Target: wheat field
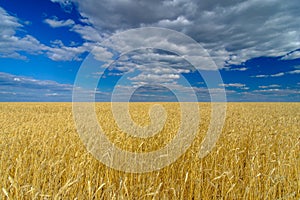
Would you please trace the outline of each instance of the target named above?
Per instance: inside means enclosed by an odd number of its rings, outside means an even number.
[[[199,131],[190,148],[174,163],[160,170],[146,173],[127,173],[109,168],[97,160],[86,150],[77,133],[73,119],[71,103],[0,103],[0,199],[183,199],[287,199],[300,199],[300,103],[228,103],[226,122],[221,135],[215,147],[208,156],[202,159],[198,158],[197,154],[207,130],[210,119],[210,103],[199,103],[201,121]],[[96,110],[99,121],[108,138],[117,146],[128,151],[147,152],[156,150],[164,146],[174,137],[180,124],[179,106],[175,103],[162,103],[168,114],[165,126],[160,133],[150,138],[136,138],[123,133],[114,121],[109,103],[97,103]],[[142,126],[149,124],[148,110],[152,103],[130,103],[130,113],[134,121]]]

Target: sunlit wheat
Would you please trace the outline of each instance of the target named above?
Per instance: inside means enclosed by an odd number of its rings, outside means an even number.
[[[158,171],[141,174],[132,174],[114,170],[106,167],[87,152],[76,131],[72,114],[72,103],[0,103],[0,199],[254,199],[300,199],[300,103],[229,103],[226,121],[221,136],[212,152],[203,159],[199,159],[198,154],[199,148],[207,130],[210,118],[210,103],[200,103],[201,123],[197,137],[188,151],[174,163]],[[177,103],[162,103],[168,113],[168,117],[162,131],[150,138],[136,138],[128,135],[120,130],[113,118],[109,103],[98,103],[96,107],[97,116],[102,128],[113,143],[124,150],[136,152],[147,152],[156,150],[164,146],[174,137],[180,125],[180,111]],[[150,123],[148,109],[151,103],[130,103],[130,112],[134,121],[142,126]]]

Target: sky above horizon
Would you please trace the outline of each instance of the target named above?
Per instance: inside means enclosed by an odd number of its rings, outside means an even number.
[[[161,1],[119,0],[45,0],[41,1],[25,0],[0,0],[0,101],[72,101],[73,85],[78,71],[84,62],[89,63],[90,55],[101,63],[105,60],[115,61],[108,68],[91,72],[89,79],[101,78],[98,87],[94,88],[97,101],[110,101],[113,88],[118,87],[120,101],[128,94],[129,87],[136,89],[130,101],[178,101],[172,89],[178,92],[186,92],[188,88],[192,88],[199,101],[210,101],[210,94],[207,89],[208,85],[201,73],[209,75],[218,71],[224,82],[210,85],[210,92],[217,93],[220,89],[225,88],[228,101],[300,101],[300,4],[295,0],[285,2],[277,0],[250,1],[234,0],[217,1],[213,0],[165,0]],[[104,41],[124,31],[143,27],[160,27],[184,33],[200,44],[204,48],[216,67],[195,58],[200,74],[195,69],[183,56],[161,49],[149,48],[155,40],[167,46],[174,46],[171,36],[164,35],[158,40],[151,39],[145,40],[143,35],[134,35],[126,39],[129,43],[109,44],[106,49],[98,45]],[[124,55],[114,54],[117,49],[129,49],[128,44],[132,45],[138,42],[144,42],[145,48],[129,52]],[[177,48],[181,49],[183,54],[196,52],[197,48],[181,41],[177,41]],[[117,82],[127,74],[123,82]],[[189,86],[185,85],[184,79],[188,80]],[[98,62],[93,65],[98,66]]]

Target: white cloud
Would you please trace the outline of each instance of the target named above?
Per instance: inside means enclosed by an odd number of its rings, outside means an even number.
[[[273,89],[269,89],[255,90],[251,92],[256,93],[269,93],[271,94],[284,96],[285,95],[300,94],[300,91],[296,89],[285,89],[271,88]]]
[[[71,47],[65,46],[61,41],[57,41],[55,42],[57,45],[50,47],[46,47],[47,52],[46,53],[47,56],[51,59],[55,61],[69,61],[73,60],[80,61],[81,59],[80,55],[83,53],[92,49],[92,44],[86,43],[84,43],[80,46]]]
[[[281,86],[277,84],[274,84],[270,85],[266,85],[260,86],[258,87],[264,89],[269,88],[276,88],[281,87]]]
[[[180,16],[178,17],[174,20],[164,19],[159,21],[158,24],[158,25],[163,27],[170,28],[181,26],[185,26],[190,25],[193,23],[191,22],[183,16]]]
[[[300,72],[300,70],[294,70],[287,73],[291,74],[299,74]]]
[[[265,78],[270,76],[268,75],[254,75],[256,76],[252,76],[252,77],[261,78]]]
[[[26,56],[23,55],[19,52],[26,52],[32,54],[36,54],[40,53],[44,50],[46,46],[40,43],[37,39],[30,35],[26,34],[22,37],[16,35],[16,32],[21,29],[25,26],[21,23],[19,19],[15,17],[8,14],[4,9],[0,7],[0,57],[7,57],[21,59],[26,59]]]
[[[221,48],[225,51],[216,53],[213,57],[220,68],[222,68],[226,61],[229,64],[239,64],[255,57],[268,56],[283,56],[287,55],[285,59],[291,59],[298,58],[298,53],[287,54],[298,49],[300,44],[299,37],[300,28],[299,25],[300,21],[299,10],[300,4],[295,0],[283,3],[278,0],[274,0],[260,1],[256,0],[242,1],[224,1],[218,2],[207,0],[201,1],[201,5],[197,0],[162,1],[141,1],[137,2],[132,0],[125,1],[121,0],[110,1],[106,0],[101,1],[95,0],[73,0],[77,5],[82,16],[89,19],[96,29],[101,31],[116,32],[132,28],[144,26],[158,26],[170,28],[186,33],[204,46],[211,53]]]
[[[84,26],[77,24],[70,29],[70,30],[77,33],[85,40],[93,42],[100,42],[102,41],[104,36],[101,36],[99,32],[94,28],[93,27],[88,25]]]
[[[13,78],[14,81],[21,81],[21,79],[16,77],[17,78]]]
[[[90,43],[85,43],[80,46],[75,46],[69,47],[64,45],[61,41],[57,40],[52,42],[52,46],[47,46],[41,43],[34,37],[30,35],[26,34],[23,37],[17,36],[16,32],[20,29],[24,27],[19,21],[19,19],[8,14],[5,10],[0,7],[0,29],[1,33],[0,38],[0,57],[8,57],[18,59],[28,59],[23,53],[33,54],[33,55],[45,53],[50,59],[57,61],[80,60],[80,55],[85,52],[91,50],[92,46]],[[71,20],[62,21],[54,20],[47,20],[53,27],[67,26],[71,26],[75,23]]]
[[[52,0],[52,2],[57,2],[67,11],[72,10],[74,1],[77,6],[80,14],[84,17],[80,20],[88,24],[84,26],[77,24],[72,20],[45,19],[46,23],[53,27],[70,27],[70,31],[76,32],[85,40],[90,43],[100,42],[110,34],[119,32],[127,29],[146,26],[156,26],[165,27],[180,31],[187,34],[196,40],[207,49],[211,57],[216,63],[219,68],[223,68],[226,64],[239,64],[254,57],[267,56],[285,56],[281,59],[292,59],[299,58],[299,51],[293,51],[299,48],[299,36],[300,28],[299,3],[294,0],[284,3],[277,0],[259,1],[255,0],[235,2],[237,1],[224,1],[216,3],[208,0],[203,0],[200,5],[196,0],[165,1],[158,3],[155,1],[142,1],[138,2],[130,0],[126,1],[120,0],[111,1],[105,0],[101,1],[93,0]],[[16,36],[16,31],[22,28],[26,23],[22,24],[16,17],[9,15],[6,11],[0,8],[0,25],[1,29],[0,46],[1,57],[11,57],[25,59],[27,58],[19,52],[23,50],[32,54],[47,50],[47,48],[32,36],[28,35],[21,37]],[[190,59],[204,68],[209,69],[209,59],[204,56],[200,60],[196,57],[190,56]],[[182,53],[192,53],[198,49],[188,44],[182,44],[178,47]],[[168,39],[161,41],[164,46],[174,45]],[[47,53],[52,58],[61,60],[58,55],[51,53]],[[246,71],[246,67],[230,69],[238,71]],[[144,38],[131,37],[138,43]],[[142,43],[151,45],[151,40]]]
[[[63,27],[69,27],[74,25],[75,23],[74,21],[70,19],[66,20],[58,20],[55,18],[53,19],[46,19],[43,21],[49,25],[54,28]]]
[[[152,83],[161,84],[170,87],[170,85],[177,86],[181,85],[177,81],[184,77],[179,76],[182,74],[191,72],[194,68],[180,56],[179,56],[165,52],[161,52],[161,50],[144,49],[142,50],[135,51],[127,53],[122,56],[114,63],[110,66],[108,76],[119,76],[123,75],[128,72],[127,77],[128,82],[134,87],[139,86],[146,84],[154,84]],[[103,50],[106,51],[106,49]]]
[[[284,75],[286,73],[281,72],[276,74],[271,74],[270,77],[279,77]]]
[[[261,101],[259,102],[266,101],[277,101],[275,102],[282,101],[284,102],[289,101],[294,101],[298,102],[300,98],[300,91],[297,89],[284,89],[272,88],[269,88],[265,89],[250,91],[240,93],[238,100],[249,101]]]
[[[93,48],[92,52],[95,58],[96,59],[100,61],[107,61],[112,59],[113,55],[112,53],[107,50],[107,49],[100,46],[97,46]]]
[[[294,70],[292,71],[282,72],[274,74],[266,75],[255,75],[250,77],[254,77],[259,78],[276,77],[280,77],[283,76],[287,74],[299,74],[300,72],[300,70]]]
[[[245,67],[240,67],[242,68],[225,68],[225,70],[230,71],[245,71],[249,69]]]
[[[48,24],[53,28],[64,27],[70,27],[70,31],[74,32],[80,35],[82,39],[87,40],[81,45],[73,46],[65,46],[62,41],[58,40],[53,41],[51,47],[46,47],[47,51],[46,53],[50,59],[57,61],[69,61],[73,60],[80,61],[81,59],[80,57],[82,53],[87,52],[93,51],[95,58],[99,60],[106,61],[112,57],[112,53],[102,47],[96,45],[97,42],[101,42],[106,35],[105,34],[101,35],[96,29],[89,25],[84,26],[77,24],[72,20],[59,20],[56,18],[52,19],[47,19],[43,21]],[[59,1],[54,1],[57,2]]]
[[[244,90],[248,90],[251,88],[247,87],[245,86],[247,85],[240,83],[230,83],[226,84],[219,84],[219,86],[227,88],[235,88]],[[226,89],[226,92],[229,93],[231,92],[232,94],[232,91],[233,91],[235,90],[231,90]]]
[[[23,26],[16,17],[9,15],[4,9],[0,7],[0,28],[1,26],[0,32],[2,37],[5,36],[7,37],[15,34],[17,28],[23,27]]]
[[[54,100],[59,101],[61,100],[66,101],[70,101],[73,87],[73,85],[69,84],[62,84],[54,81],[48,80],[39,80],[34,78],[23,76],[19,76],[11,74],[0,72],[0,83],[1,81],[0,90],[0,97],[1,101],[41,101]]]
[[[72,12],[73,8],[72,2],[69,0],[52,0],[50,1],[59,3],[64,10],[64,11],[69,13]]]
[[[59,96],[59,94],[57,93],[49,93],[45,94],[45,96]]]
[[[110,40],[104,42],[103,46],[114,50],[122,53],[143,48],[152,48],[170,51],[174,54],[180,55],[181,56],[167,55],[158,55],[162,53],[150,54],[148,55],[153,57],[147,57],[145,61],[152,59],[165,59],[176,62],[179,60],[187,60],[194,66],[198,69],[205,70],[216,70],[218,69],[213,60],[216,54],[212,53],[211,56],[205,49],[199,48],[199,44],[190,39],[177,34],[166,34],[167,31],[162,31],[160,32],[153,28],[139,30],[137,31],[131,30],[129,35],[128,33],[122,34],[118,34],[111,37]],[[223,53],[222,50],[216,52],[219,53]],[[217,66],[221,68],[224,66]]]
[[[158,84],[159,83],[166,83],[173,82],[175,78],[176,79],[178,79],[181,77],[177,74],[141,74],[131,78],[129,78],[129,80],[141,82],[147,82],[152,83],[154,82]]]
[[[300,51],[293,51],[295,52],[289,53],[282,58],[282,60],[288,60],[299,59],[300,57]]]
[[[247,85],[239,83],[230,83],[228,84],[219,84],[219,86],[226,87],[230,87],[243,88]]]

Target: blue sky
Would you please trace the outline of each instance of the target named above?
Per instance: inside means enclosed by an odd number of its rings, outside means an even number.
[[[222,1],[170,0],[156,1],[117,0],[113,1],[103,0],[45,0],[41,1],[25,0],[21,1],[13,0],[0,0],[0,101],[71,101],[73,85],[80,66],[88,59],[88,54],[94,51],[93,55],[97,60],[115,59],[115,63],[105,70],[94,71],[90,75],[90,79],[101,78],[96,93],[96,101],[110,101],[112,91],[116,87],[120,88],[120,96],[127,95],[128,88],[133,86],[136,90],[130,100],[135,101],[176,101],[176,97],[170,88],[185,91],[187,86],[182,83],[183,78],[188,80],[199,101],[210,101],[205,80],[201,77],[201,73],[215,73],[216,69],[202,63],[200,74],[181,56],[164,50],[146,48],[132,52],[122,56],[113,56],[115,49],[105,49],[97,47],[102,42],[114,35],[133,28],[148,27],[157,27],[166,28],[183,33],[192,38],[205,48],[222,76],[223,82],[210,87],[211,91],[217,91],[221,88],[225,88],[228,101],[300,101],[300,5],[297,0],[283,2],[278,0]],[[132,73],[120,85],[116,85],[118,80],[128,72]],[[138,36],[131,40],[143,40]],[[189,44],[180,44],[184,47]]]

